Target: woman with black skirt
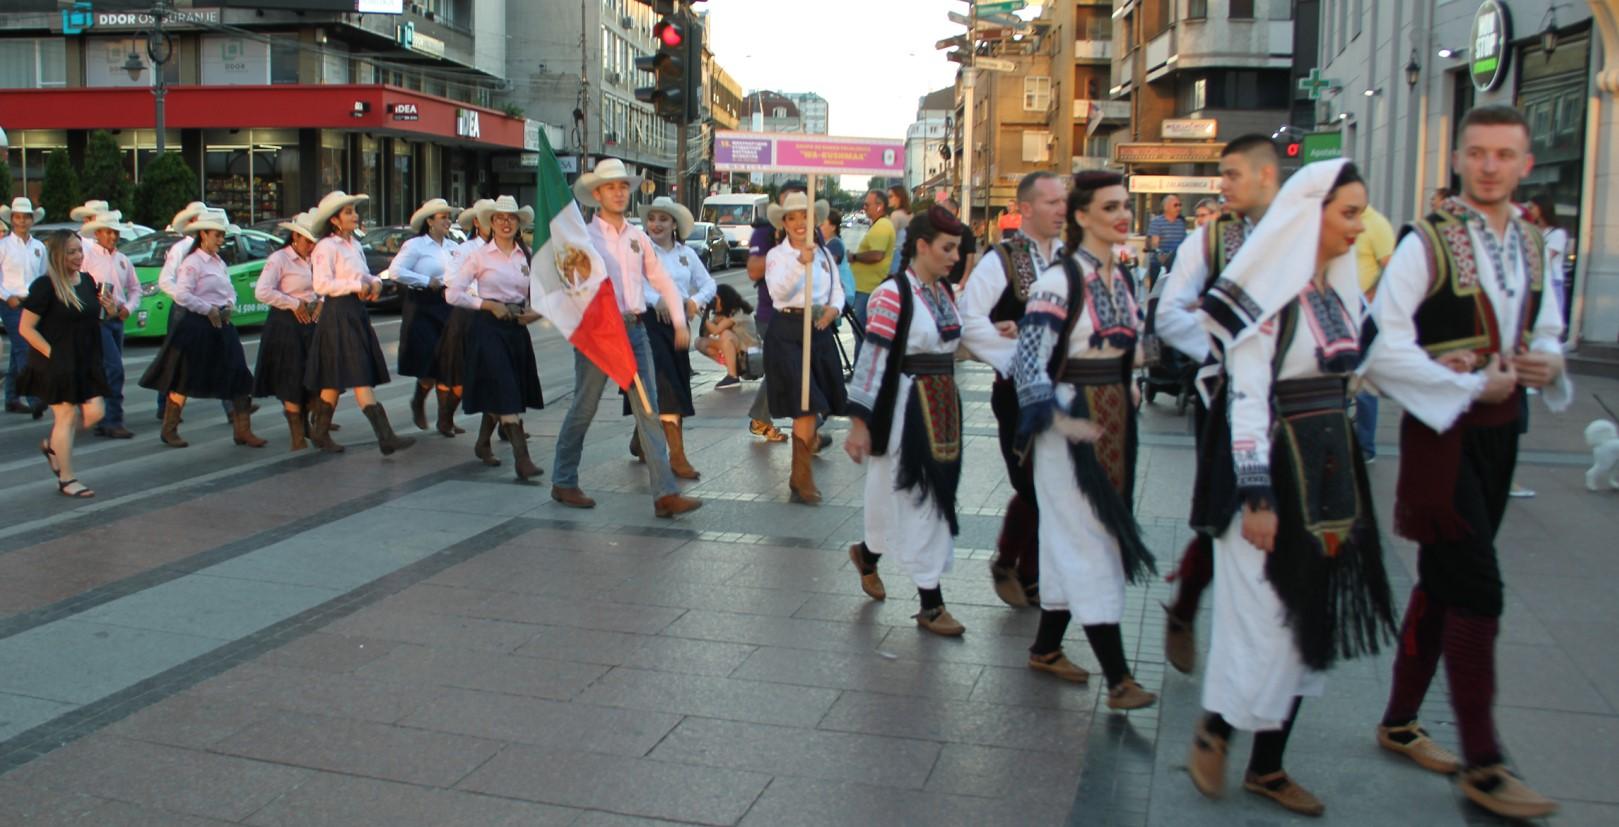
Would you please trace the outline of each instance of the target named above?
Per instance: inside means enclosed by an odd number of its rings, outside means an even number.
[[[290,433],[290,449],[296,451],[306,448],[308,390],[304,386],[308,352],[315,332],[320,303],[314,291],[311,258],[317,240],[307,223],[309,215],[306,211],[277,226],[288,232],[288,244],[268,257],[255,288],[255,299],[271,307],[262,332],[255,371],[254,396],[274,397],[282,402]]]
[[[454,424],[453,415],[464,394],[464,370],[466,337],[476,310],[455,306],[446,298],[449,314],[434,355],[433,374],[441,388],[446,389],[451,396],[447,413],[445,403],[441,398],[438,430],[444,437],[452,437],[465,431]],[[487,242],[490,234],[488,209],[495,203],[490,199],[480,199],[462,212],[456,221],[468,237],[453,250],[445,281],[459,269],[462,261]],[[484,456],[486,464],[498,465],[499,461],[487,450],[479,455]],[[482,434],[482,444],[487,448],[493,425],[490,431]]]
[[[308,356],[304,384],[307,390],[320,393],[315,401],[310,440],[329,453],[343,450],[328,435],[338,398],[344,390],[353,388],[357,400],[377,436],[379,449],[385,456],[412,446],[415,439],[395,435],[382,405],[377,402],[372,388],[390,380],[381,346],[370,323],[363,299],[380,297],[381,281],[369,272],[363,252],[355,236],[361,221],[355,205],[368,200],[370,196],[334,191],[326,195],[312,212],[309,224],[320,238],[312,255],[313,288],[324,301]]]
[[[50,436],[40,445],[63,496],[88,499],[96,494],[74,477],[71,454],[77,430],[93,427],[104,415],[104,397],[108,391],[102,360],[101,317],[117,308],[110,292],[103,298],[90,275],[82,273],[83,241],[69,230],[54,232],[46,240],[46,276],[34,280],[24,301],[17,333],[30,347],[26,362],[17,382],[19,393],[49,407],[55,419]]]
[[[487,436],[496,422],[513,448],[517,478],[525,483],[543,473],[532,461],[520,417],[525,409],[542,409],[544,402],[529,327],[541,315],[530,307],[530,253],[519,237],[520,224],[532,221],[532,207],[521,207],[512,196],[500,196],[489,209],[488,221],[493,231],[492,238],[465,257],[447,285],[447,298],[454,305],[474,311],[465,346],[464,378],[466,391],[463,403],[467,412],[484,414],[477,449],[480,459],[492,459]]]
[[[807,196],[795,192],[778,205],[770,204],[767,213],[772,225],[786,228],[786,238],[767,254],[765,278],[776,312],[767,329],[764,346],[770,413],[773,418],[793,418],[793,454],[790,486],[793,501],[816,505],[822,499],[813,479],[811,460],[818,442],[817,416],[844,415],[847,398],[838,348],[831,325],[840,317],[845,301],[837,267],[830,254],[812,237]],[[809,407],[802,406],[804,313],[812,313]],[[809,308],[805,307],[804,291],[806,268],[813,273]],[[824,217],[828,209],[825,201],[816,203],[817,217]]]
[[[253,433],[250,426],[254,377],[248,368],[238,332],[230,320],[238,295],[219,252],[227,232],[236,230],[222,210],[205,210],[183,230],[196,240],[179,264],[173,294],[174,302],[189,311],[171,330],[171,334],[141,380],[142,387],[167,393],[161,437],[166,446],[182,448],[189,444],[177,433],[184,405],[189,397],[229,400],[233,403],[231,418],[236,444],[260,448],[268,443]]]
[[[452,428],[456,399],[449,385],[436,381],[435,360],[439,344],[450,314],[450,308],[445,299],[445,283],[458,244],[447,235],[455,210],[442,197],[427,200],[412,216],[408,225],[418,234],[402,245],[388,268],[393,279],[401,288],[402,318],[398,359],[398,373],[418,379],[410,406],[414,423],[421,431],[429,428],[425,408],[426,397],[436,386],[440,432],[448,422]]]

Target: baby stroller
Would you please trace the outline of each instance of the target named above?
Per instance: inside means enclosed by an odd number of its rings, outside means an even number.
[[[1163,346],[1157,363],[1142,370],[1137,380],[1144,404],[1151,404],[1159,392],[1174,395],[1176,415],[1184,415],[1195,391],[1195,379],[1199,365],[1193,359],[1167,346]]]

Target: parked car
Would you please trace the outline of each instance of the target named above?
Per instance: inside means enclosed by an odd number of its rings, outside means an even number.
[[[141,303],[125,324],[125,336],[131,338],[154,338],[166,335],[173,300],[158,288],[157,282],[166,255],[171,247],[183,237],[178,234],[165,232],[151,234],[121,244],[119,248],[131,261],[141,285]],[[269,308],[255,297],[254,290],[266,258],[283,245],[284,241],[274,236],[254,229],[241,229],[227,234],[220,253],[237,293],[233,322],[240,327],[259,325],[265,321]]]
[[[52,222],[44,224],[35,224],[31,230],[33,235],[42,239],[49,234],[58,230],[67,230],[78,231],[83,225],[75,222]],[[120,233],[121,238],[120,244],[138,239],[153,234],[154,230],[143,225],[125,224]]]
[[[717,225],[707,222],[696,222],[689,237],[685,240],[685,244],[696,252],[705,269],[712,271],[729,267],[728,243],[723,232]]]
[[[366,229],[361,245],[365,255],[368,269],[382,281],[383,287],[381,295],[378,299],[367,303],[368,307],[381,310],[396,310],[400,308],[401,300],[398,283],[392,278],[389,268],[402,245],[416,234],[408,225],[393,225]]]

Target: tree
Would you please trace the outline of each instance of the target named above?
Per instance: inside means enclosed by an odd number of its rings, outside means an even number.
[[[135,195],[136,200],[134,220],[138,223],[156,227],[166,226],[170,218],[190,202],[198,199],[198,176],[176,152],[164,152],[147,167]]]
[[[48,218],[53,217],[56,221],[66,220],[72,209],[82,203],[79,194],[79,181],[66,149],[59,149],[51,152],[47,159],[40,203],[45,210]]]
[[[12,199],[12,187],[13,183],[9,167],[2,154],[0,156],[0,203],[8,204]]]
[[[112,208],[131,215],[134,208],[134,187],[124,169],[122,152],[112,134],[105,130],[95,130],[89,134],[80,181],[80,189],[87,197],[106,200]]]

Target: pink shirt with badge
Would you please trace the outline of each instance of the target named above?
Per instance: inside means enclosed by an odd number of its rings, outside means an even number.
[[[97,285],[113,285],[115,302],[133,315],[138,309],[141,297],[140,283],[130,260],[122,253],[116,250],[109,251],[98,243],[90,241],[83,244],[84,256],[82,271],[91,275]]]
[[[479,310],[484,299],[502,303],[527,305],[530,297],[530,260],[519,245],[514,244],[510,252],[502,251],[497,243],[491,242],[479,246],[470,253],[461,256],[457,269],[446,282],[446,300],[456,306]]]
[[[321,296],[334,297],[360,293],[371,285],[381,283],[378,278],[370,274],[360,242],[352,238],[345,239],[333,233],[319,241],[312,255],[313,287],[315,292]]]
[[[664,299],[664,306],[669,307],[674,326],[682,328],[686,324],[682,299],[675,285],[656,254],[651,239],[639,228],[627,222],[616,228],[598,215],[588,224],[588,232],[597,251],[602,257],[616,294],[621,312],[640,314],[649,305],[643,294],[643,282],[651,285]]]
[[[299,255],[290,244],[268,256],[255,287],[255,296],[259,301],[279,309],[293,311],[303,304],[314,301],[317,297],[313,287],[313,275],[311,262]]]
[[[186,255],[180,262],[176,279],[174,296],[175,302],[192,312],[203,315],[221,307],[234,307],[236,300],[236,292],[229,277],[225,263],[220,257],[199,248]]]

